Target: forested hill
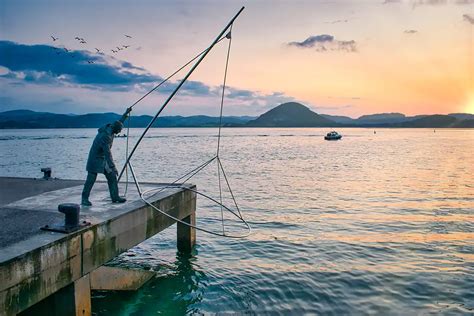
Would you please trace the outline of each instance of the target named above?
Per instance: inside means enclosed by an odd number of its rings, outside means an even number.
[[[428,115],[406,116],[400,113],[385,113],[366,115],[354,119],[349,117],[323,114],[318,114],[302,104],[295,102],[289,102],[277,106],[257,117],[245,116],[225,116],[222,120],[223,126],[230,127],[371,127],[414,128],[474,128],[474,114],[456,113],[445,115]],[[96,128],[119,119],[121,115],[114,113],[93,113],[80,115],[68,114],[59,114],[44,112],[37,112],[29,110],[15,110],[11,111],[0,112],[0,128],[5,129],[9,128],[16,129],[39,128]],[[197,115],[195,116],[166,116],[158,118],[153,127],[217,127],[220,121],[219,117]],[[152,119],[148,114],[139,116],[131,116],[130,127],[146,127]]]

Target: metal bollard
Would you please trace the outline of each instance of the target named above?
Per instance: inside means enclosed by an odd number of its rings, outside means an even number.
[[[79,219],[80,207],[78,204],[70,203],[63,203],[65,204],[60,204],[58,207],[58,211],[65,214],[65,222],[64,226],[69,229],[71,229],[76,228],[79,224]]]
[[[41,172],[43,172],[44,176],[43,174],[43,179],[48,180],[51,178],[52,173],[52,169],[49,167],[44,167],[46,168],[41,168]]]
[[[48,225],[41,227],[41,230],[57,232],[64,233],[70,233],[78,230],[87,226],[91,225],[91,223],[86,221],[79,222],[80,210],[80,205],[73,203],[65,203],[58,205],[58,211],[65,214],[65,218],[64,223],[59,223]]]

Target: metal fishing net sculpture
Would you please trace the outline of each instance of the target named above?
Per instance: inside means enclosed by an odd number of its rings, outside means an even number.
[[[243,217],[232,190],[220,158],[221,134],[223,109],[229,60],[232,38],[232,27],[235,20],[245,8],[243,6],[217,37],[210,46],[189,61],[172,74],[159,83],[151,90],[129,107],[132,108],[167,81],[187,66],[197,59],[198,59],[189,71],[162,105],[154,117],[147,126],[130,152],[128,150],[129,128],[127,128],[126,162],[119,175],[119,182],[125,171],[127,177],[126,184],[126,191],[128,187],[128,172],[129,170],[141,199],[154,210],[182,224],[210,234],[224,237],[237,238],[243,238],[249,235],[251,230],[250,226]],[[220,106],[220,113],[217,142],[217,147],[215,156],[169,184],[165,186],[144,191],[141,188],[135,172],[131,163],[131,159],[141,141],[164,109],[182,86],[193,72],[215,45],[224,40],[228,39],[228,44]],[[170,188],[178,188],[191,191],[203,197],[220,206],[221,214],[222,232],[218,232],[187,223],[163,211],[146,199],[153,195]],[[191,188],[183,184],[215,161],[217,162],[219,189],[219,200],[197,190]],[[228,212],[244,225],[245,229],[245,233],[239,234],[232,234],[225,231],[224,216],[224,211]],[[234,210],[222,203],[222,178],[224,179],[229,192],[236,210]]]

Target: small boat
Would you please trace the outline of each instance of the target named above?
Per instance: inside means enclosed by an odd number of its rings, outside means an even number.
[[[342,138],[342,135],[341,135],[334,131],[332,131],[328,133],[324,137],[325,140],[338,140]]]

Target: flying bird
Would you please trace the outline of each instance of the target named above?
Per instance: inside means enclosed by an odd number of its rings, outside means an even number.
[[[82,39],[76,36],[75,39],[80,41]]]
[[[95,62],[91,60],[87,60],[87,61],[89,64],[93,64]]]
[[[95,49],[97,52],[97,54],[101,55],[105,55],[104,54],[100,49],[96,48]]]
[[[117,47],[116,47],[119,51],[122,50],[123,50],[123,48]]]
[[[130,36],[125,34],[125,37],[129,38],[133,38]]]
[[[130,45],[124,45],[121,47],[126,48],[130,47]]]
[[[118,52],[113,49],[110,50],[114,53],[116,53]]]
[[[51,37],[53,40],[54,41],[58,40],[60,38],[52,36]]]
[[[82,44],[86,44],[87,42],[86,41],[82,39],[80,42]]]
[[[64,47],[63,49],[67,52],[69,52],[69,50],[68,49]]]

